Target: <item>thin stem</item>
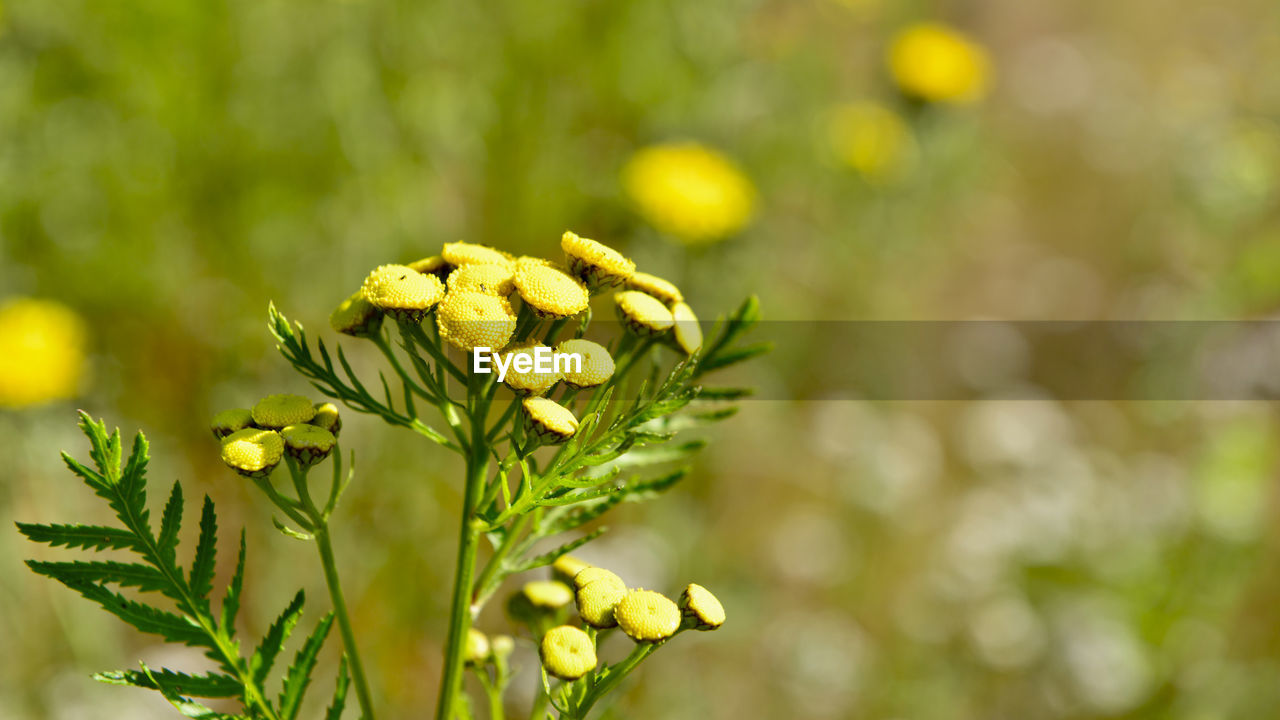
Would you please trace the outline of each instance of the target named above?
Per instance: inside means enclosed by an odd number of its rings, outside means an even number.
[[[375,720],[374,709],[362,662],[360,658],[349,614],[341,588],[327,525],[323,523],[316,530],[314,535],[319,552],[330,596],[346,650],[359,704],[365,720]]]
[[[605,695],[612,690],[650,654],[657,648],[658,644],[641,643],[637,645],[627,657],[615,665],[610,667],[606,677],[590,689],[575,710],[576,717],[585,718],[595,704]]]
[[[476,593],[475,603],[477,610],[481,608],[504,578],[498,577],[507,556],[516,544],[516,540],[527,528],[533,517],[531,513],[521,516],[508,530],[502,542],[487,562],[475,583]]]

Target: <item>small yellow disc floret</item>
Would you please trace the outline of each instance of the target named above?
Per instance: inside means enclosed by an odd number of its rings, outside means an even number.
[[[660,593],[644,590],[633,590],[624,596],[615,609],[615,616],[619,626],[629,637],[638,642],[658,642],[671,637],[679,628],[681,620],[681,612],[676,603]]]
[[[566,681],[573,681],[594,670],[598,662],[594,645],[590,637],[581,629],[566,625],[551,629],[542,638],[539,649],[542,663],[548,674]]]
[[[514,284],[522,299],[536,311],[539,316],[560,318],[573,316],[587,309],[590,297],[586,287],[578,280],[556,267],[535,262],[523,261],[517,263],[514,278]]]
[[[240,474],[249,477],[264,477],[270,473],[282,459],[284,448],[284,442],[280,435],[274,431],[255,428],[247,428],[235,432],[223,439],[221,449],[221,457],[224,463]]]
[[[444,286],[437,277],[420,273],[405,265],[384,265],[375,269],[365,280],[362,287],[363,296],[374,306],[401,319],[412,321],[419,320],[440,302],[445,293]]]
[[[479,292],[487,294],[506,296],[512,293],[514,289],[513,278],[514,274],[510,266],[489,264],[470,264],[458,267],[448,276],[447,287],[449,292]]]
[[[578,388],[594,387],[603,384],[613,375],[615,368],[614,361],[606,348],[594,342],[583,339],[570,339],[560,343],[555,350],[559,353],[577,355],[581,360],[580,370],[563,373],[563,378],[567,385]]]
[[[717,598],[709,591],[697,584],[689,584],[680,597],[679,606],[682,610],[684,617],[690,620],[693,628],[704,631],[717,629],[724,623],[726,616],[723,606]]]
[[[614,295],[620,319],[630,331],[643,337],[649,337],[659,335],[670,329],[674,322],[672,313],[662,302],[651,296],[637,291],[623,291]]]
[[[223,410],[212,418],[210,425],[213,434],[220,439],[252,425],[253,421],[251,410],[242,408]]]
[[[507,346],[515,330],[517,318],[506,298],[483,293],[462,291],[449,293],[439,307],[436,314],[440,336],[456,347],[468,351],[477,347],[500,348]]]
[[[316,409],[310,399],[296,394],[274,394],[261,399],[252,409],[252,416],[255,424],[263,428],[279,429],[293,424],[310,422],[316,413]]]
[[[458,266],[472,264],[485,264],[512,265],[512,259],[510,255],[504,252],[488,246],[464,242],[446,243],[442,250],[443,259],[451,265]]]
[[[652,296],[669,305],[684,301],[682,293],[676,285],[662,278],[648,273],[636,272],[626,284],[629,289],[640,291]]]
[[[527,431],[545,443],[552,444],[565,442],[577,431],[578,421],[570,410],[549,399],[537,397],[523,399],[522,404],[527,422]]]
[[[586,283],[593,290],[609,286],[617,287],[623,285],[635,273],[635,263],[617,251],[595,240],[579,236],[569,230],[562,235],[561,246],[566,255],[570,271]]]

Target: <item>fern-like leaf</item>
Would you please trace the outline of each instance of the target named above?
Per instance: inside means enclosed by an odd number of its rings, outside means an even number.
[[[270,627],[250,659],[249,666],[256,682],[260,685],[264,683],[284,642],[288,639],[300,618],[305,602],[305,592],[300,590],[274,623]]]
[[[332,626],[333,614],[328,612],[321,620],[295,656],[294,662],[286,672],[283,688],[278,704],[282,720],[294,720],[297,716],[306,690],[311,680],[311,674],[316,664],[319,652]]]
[[[209,698],[230,698],[239,697],[243,691],[243,686],[237,678],[222,674],[213,674],[191,675],[167,669],[145,672],[129,670],[102,672],[92,676],[95,680],[108,684],[130,686],[158,690],[164,685],[179,695]]]
[[[102,526],[71,524],[48,524],[15,523],[19,532],[33,542],[48,544],[53,547],[65,547],[75,549],[102,550],[137,550],[139,546],[138,539],[131,533],[125,530]]]
[[[200,524],[200,530],[195,557],[190,572],[189,586],[194,596],[208,607],[208,596],[211,591],[216,559],[216,542],[217,522],[213,501],[205,495]]]

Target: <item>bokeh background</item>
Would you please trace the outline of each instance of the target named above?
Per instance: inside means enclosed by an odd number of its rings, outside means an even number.
[[[298,0],[150,1],[8,0],[0,13],[0,518],[38,522],[106,520],[103,508],[60,466],[59,449],[84,454],[73,420],[77,406],[153,441],[152,478],[216,498],[226,538],[243,524],[250,540],[248,630],[261,631],[299,584],[323,601],[309,548],[273,532],[265,504],[218,462],[206,418],[270,392],[308,391],[276,353],[264,323],[269,300],[315,331],[373,265],[418,259],[459,238],[549,256],[567,227],[623,249],[645,269],[678,282],[698,313],[710,319],[754,291],[769,320],[1049,319],[1054,320],[1268,318],[1280,304],[1280,6],[1270,0],[1216,2],[756,0],[438,3]],[[616,512],[610,533],[582,553],[636,584],[672,592],[694,580],[720,594],[731,617],[723,630],[675,642],[648,663],[616,705],[616,718],[1101,718],[1250,719],[1280,716],[1280,547],[1276,415],[1268,402],[1078,402],[1022,390],[1019,399],[963,402],[747,401],[740,415],[717,429],[692,478],[657,502]],[[434,698],[456,533],[457,466],[437,448],[348,412],[343,444],[358,451],[360,472],[335,529],[350,604],[388,717],[418,717]],[[172,711],[152,693],[93,684],[90,672],[147,663],[198,664],[188,653],[156,646],[57,584],[34,577],[20,560],[50,553],[0,531],[0,718],[170,718]],[[820,336],[760,364],[753,381],[772,389],[803,369],[777,361],[822,350]],[[526,646],[517,657],[530,688],[535,661]],[[496,612],[481,627],[505,627]]]

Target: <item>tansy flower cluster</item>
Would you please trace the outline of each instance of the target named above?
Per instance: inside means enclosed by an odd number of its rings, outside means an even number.
[[[337,407],[329,402],[314,403],[306,397],[292,394],[274,394],[261,399],[251,408],[233,408],[218,413],[211,420],[210,427],[215,437],[221,441],[221,458],[226,465],[243,476],[254,478],[267,477],[287,455],[304,468],[320,462],[329,455],[336,443],[336,437],[341,428],[341,420]]]

